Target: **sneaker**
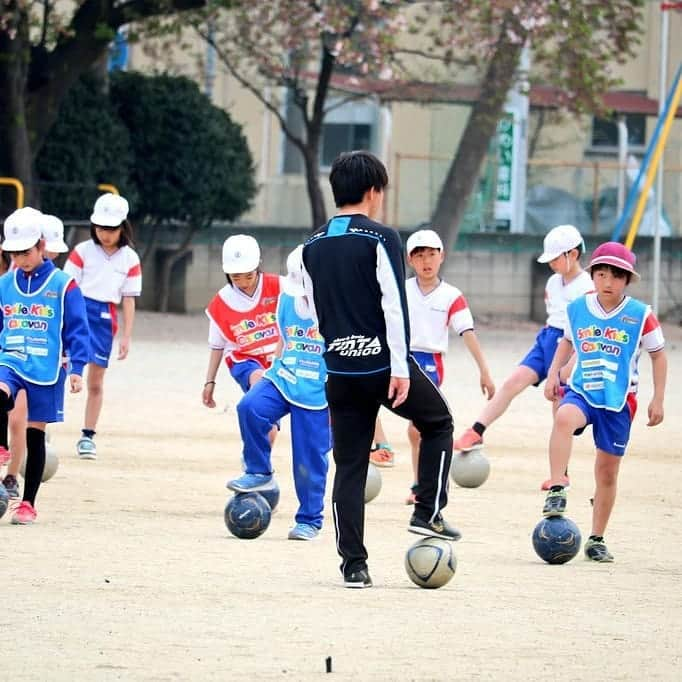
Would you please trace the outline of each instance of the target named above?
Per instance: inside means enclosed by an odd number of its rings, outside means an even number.
[[[389,444],[377,444],[370,452],[370,461],[377,466],[387,468],[395,466],[395,454]]]
[[[3,446],[0,446],[0,466],[3,466],[7,464],[11,458],[11,454],[9,450]]]
[[[252,474],[246,473],[235,479],[229,480],[226,484],[227,488],[236,492],[254,492],[269,488],[272,482],[273,478],[272,474]]]
[[[307,541],[317,539],[320,532],[320,529],[310,524],[301,523],[298,523],[288,532],[288,540],[296,540]]]
[[[453,449],[462,452],[468,452],[472,450],[481,449],[483,446],[483,438],[471,428],[467,428],[461,436],[453,442]]]
[[[410,492],[407,497],[405,501],[405,504],[409,506],[415,504],[416,502],[416,484],[412,486],[411,487]]]
[[[37,512],[31,503],[27,501],[22,501],[17,507],[15,512],[10,522],[15,525],[27,525],[31,524],[36,520]]]
[[[14,475],[7,474],[4,478],[2,482],[3,485],[7,491],[9,498],[14,499],[18,499],[20,495],[19,494],[19,487],[17,479]]]
[[[567,474],[561,477],[560,481],[565,490],[570,490],[570,480]],[[551,479],[546,479],[541,485],[541,491],[549,491],[551,488]]]
[[[549,491],[546,497],[542,512],[544,517],[562,516],[565,512],[567,504],[567,500],[566,489],[555,485],[554,488]]]
[[[460,531],[447,523],[440,513],[432,520],[424,519],[413,513],[408,527],[408,531],[413,533],[442,539],[452,541],[457,541],[462,538]]]
[[[93,439],[85,436],[82,436],[77,443],[77,453],[82,460],[94,460],[97,458],[96,445]]]
[[[368,588],[373,586],[372,581],[367,569],[362,569],[344,576],[344,587],[351,588]]]
[[[609,563],[614,561],[614,557],[608,550],[603,540],[597,540],[589,537],[584,546],[584,551],[586,559],[596,562],[605,563]]]

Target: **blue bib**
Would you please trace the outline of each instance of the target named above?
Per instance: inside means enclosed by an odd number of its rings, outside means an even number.
[[[62,346],[63,306],[66,288],[72,278],[59,269],[54,269],[39,289],[30,293],[22,292],[16,282],[17,271],[0,279],[0,301],[2,302],[3,328],[0,334],[0,364],[11,368],[20,376],[31,383],[43,385],[51,385],[57,382],[62,361]]]
[[[631,382],[632,358],[638,353],[644,324],[648,313],[648,306],[632,297],[618,313],[607,319],[603,319],[592,314],[587,306],[587,297],[583,296],[570,303],[567,309],[577,360],[569,382],[572,389],[581,395],[592,406],[618,412],[625,406]]]
[[[323,356],[325,349],[324,341],[312,319],[300,317],[296,310],[294,297],[281,292],[277,309],[277,321],[281,334],[282,352],[281,357],[275,358],[270,368],[265,372],[265,376],[275,385],[283,396],[291,403],[309,409],[324,409],[327,405],[325,390],[326,366]]]

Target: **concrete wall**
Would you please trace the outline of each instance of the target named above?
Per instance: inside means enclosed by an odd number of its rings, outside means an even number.
[[[441,273],[444,279],[457,286],[464,292],[476,317],[482,320],[509,319],[544,321],[543,287],[550,272],[549,267],[535,263],[535,259],[541,251],[542,238],[530,235],[520,235],[476,233],[461,235],[456,250],[447,258]],[[295,246],[306,238],[308,231],[304,228],[248,228],[248,230],[230,229],[213,229],[197,243],[192,254],[175,270],[170,309],[175,312],[195,312],[203,310],[213,294],[225,284],[225,278],[221,268],[221,249],[224,239],[231,234],[246,231],[256,237],[262,246],[264,270],[284,273],[286,257]],[[659,309],[662,318],[667,316],[676,321],[682,317],[682,239],[663,239]],[[630,287],[631,294],[647,301],[651,300],[653,260],[651,238],[639,238],[635,250],[639,258],[638,269],[643,281]],[[153,265],[144,271],[144,295],[141,306],[154,308],[155,276]],[[595,240],[587,239],[588,256],[597,244]],[[402,233],[405,240],[409,233]]]

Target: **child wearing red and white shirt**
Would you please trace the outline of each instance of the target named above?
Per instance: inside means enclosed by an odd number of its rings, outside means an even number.
[[[117,194],[107,193],[97,199],[91,217],[91,239],[80,243],[74,248],[64,266],[64,271],[73,277],[81,289],[85,299],[90,330],[91,355],[88,365],[85,422],[81,437],[77,444],[77,452],[81,459],[95,460],[97,455],[94,437],[103,402],[103,390],[104,376],[118,329],[117,306],[122,306],[122,326],[117,359],[124,360],[129,353],[135,314],[135,299],[141,294],[142,278],[140,259],[132,247],[132,228],[127,218],[129,209],[128,201]]]

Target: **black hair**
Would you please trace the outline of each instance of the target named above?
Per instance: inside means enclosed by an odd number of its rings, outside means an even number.
[[[0,257],[0,274],[6,273],[9,269],[11,265],[11,257],[9,253],[3,250]]]
[[[226,279],[229,284],[234,287],[235,286],[231,278],[229,273],[225,273]],[[260,266],[256,269],[257,274],[260,275],[261,271]],[[246,273],[232,273],[235,274],[248,274]]]
[[[131,224],[126,218],[120,225],[115,227],[103,226],[98,226],[93,223],[91,223],[90,233],[91,237],[96,244],[100,245],[101,243],[96,234],[96,228],[99,227],[103,229],[117,229],[120,227],[121,231],[119,235],[119,239],[117,245],[120,249],[121,248],[127,245],[134,247],[133,234],[133,229]]]
[[[2,250],[3,259],[8,258],[11,264],[11,255],[18,253],[23,253],[31,250],[39,246],[41,241],[45,240],[42,236],[36,243],[29,247],[25,249],[16,250],[12,251],[8,250]]]
[[[366,151],[354,151],[341,153],[332,164],[329,178],[336,206],[341,207],[361,203],[366,192],[372,188],[378,191],[384,190],[388,184],[388,176],[385,166],[376,156]]]
[[[608,270],[612,273],[614,277],[619,278],[626,278],[626,284],[630,284],[632,277],[632,273],[626,270],[617,267],[607,263],[599,263],[590,267],[590,272],[591,276],[595,271]]]
[[[411,252],[409,252],[408,256],[412,256],[419,253],[427,250],[428,249],[432,249],[441,252],[441,249],[436,247],[424,246],[418,246],[414,248],[413,248]]]

